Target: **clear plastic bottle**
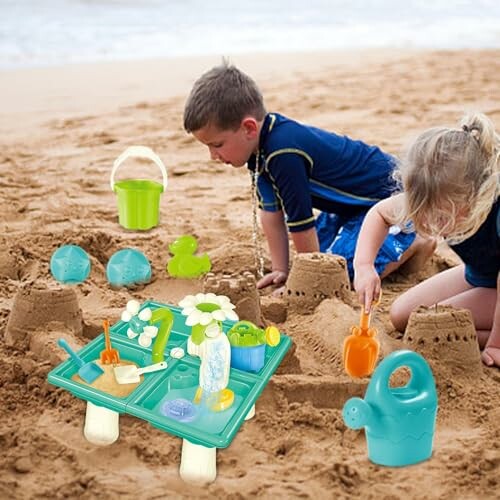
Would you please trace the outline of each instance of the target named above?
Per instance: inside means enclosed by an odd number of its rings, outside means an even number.
[[[230,343],[227,337],[222,331],[218,323],[214,322],[207,326],[205,333],[206,337],[200,346],[200,354],[201,362],[199,376],[199,384],[204,394],[204,398],[208,397],[214,393],[218,393],[227,387],[229,380],[231,353]]]

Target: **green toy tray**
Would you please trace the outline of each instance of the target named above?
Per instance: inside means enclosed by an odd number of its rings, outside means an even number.
[[[210,411],[202,405],[197,405],[198,411],[196,416],[192,421],[182,422],[164,415],[161,411],[162,405],[171,400],[179,398],[193,401],[198,385],[200,359],[187,354],[187,341],[190,334],[190,327],[185,326],[185,318],[178,307],[147,300],[141,306],[141,310],[147,307],[153,310],[162,307],[168,307],[174,316],[174,321],[165,352],[165,359],[169,365],[166,370],[142,375],[144,379],[131,394],[122,398],[114,396],[71,379],[79,371],[74,362],[69,358],[54,368],[48,375],[48,381],[56,386],[64,388],[79,398],[120,413],[127,413],[147,421],[161,430],[188,440],[192,443],[209,447],[225,448],[229,445],[252,407],[291,346],[291,339],[282,332],[280,342],[276,347],[266,346],[265,365],[257,374],[231,368],[228,387],[234,392],[234,402],[230,408],[220,412]],[[139,345],[136,339],[129,339],[126,333],[129,325],[125,322],[120,321],[109,328],[112,347],[118,350],[121,359],[132,361],[139,366],[146,366],[152,363],[151,355],[152,347],[146,348]],[[98,360],[100,353],[105,347],[104,334],[100,334],[77,353],[85,362]],[[181,360],[169,357],[170,350],[175,347],[182,347],[186,354]],[[228,331],[235,322],[227,321],[222,323],[224,332]]]

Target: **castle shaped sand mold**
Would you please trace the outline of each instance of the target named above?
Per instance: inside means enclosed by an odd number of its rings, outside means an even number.
[[[217,295],[224,295],[228,297],[235,306],[235,310],[239,318],[250,321],[260,326],[263,326],[263,321],[259,296],[257,289],[255,276],[250,271],[246,271],[241,274],[222,275],[222,277],[218,277],[213,273],[207,273],[203,287],[205,293],[213,293]]]
[[[23,345],[32,332],[52,322],[61,322],[76,334],[81,334],[83,326],[82,314],[75,291],[70,288],[57,285],[39,285],[30,283],[21,287],[16,294],[6,327],[5,340],[8,345]]]
[[[465,309],[456,309],[450,306],[433,306],[429,308],[421,306],[411,314],[409,320],[403,340],[407,347],[420,353],[429,363],[437,380],[445,378],[439,377],[440,373],[448,376],[468,378],[481,375],[482,367],[477,339],[472,317],[470,311]]]
[[[285,289],[285,298],[290,309],[300,313],[311,313],[324,299],[337,298],[348,304],[352,304],[352,297],[345,259],[341,256],[317,253],[300,253],[295,256]]]

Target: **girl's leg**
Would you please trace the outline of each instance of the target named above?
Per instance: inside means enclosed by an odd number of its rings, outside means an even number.
[[[464,275],[464,265],[460,265],[435,275],[413,287],[396,299],[391,307],[390,314],[391,320],[395,328],[400,331],[404,331],[406,327],[411,312],[419,306],[423,305],[428,307],[434,304],[439,303],[473,288],[470,284],[466,282]]]
[[[497,298],[497,290],[493,288],[476,287],[461,293],[441,302],[444,305],[450,305],[457,308],[462,308],[470,310],[473,318],[477,334],[478,342],[481,349],[483,349],[492,330]]]

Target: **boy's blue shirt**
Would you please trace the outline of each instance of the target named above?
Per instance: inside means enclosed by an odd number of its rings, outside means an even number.
[[[261,131],[259,143],[259,173],[257,184],[260,208],[266,211],[284,210],[289,230],[293,232],[305,230],[315,226],[313,208],[343,216],[350,216],[365,212],[378,201],[388,197],[397,190],[397,185],[391,175],[395,166],[396,160],[376,147],[317,128],[299,123],[276,113],[270,113],[266,115]],[[255,172],[257,155],[252,155],[248,162],[248,168]]]

